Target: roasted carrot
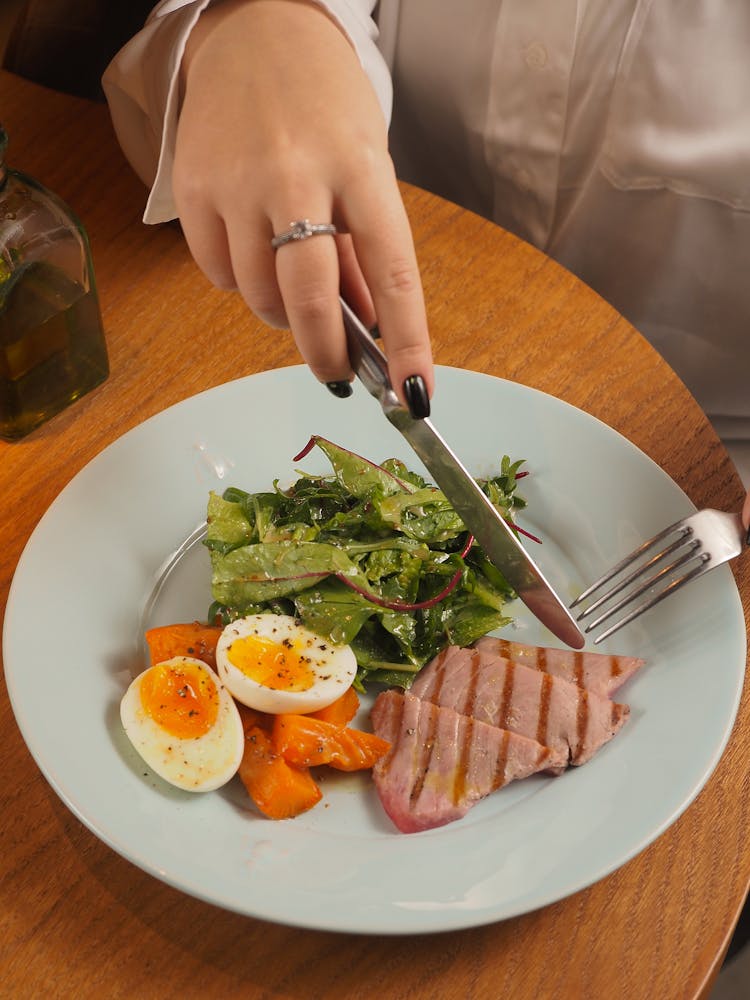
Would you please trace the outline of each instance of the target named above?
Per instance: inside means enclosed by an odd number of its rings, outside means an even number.
[[[212,669],[216,669],[215,652],[218,639],[222,631],[222,627],[197,622],[181,623],[152,628],[145,632],[145,638],[149,649],[152,665],[177,656],[191,656],[206,662]]]
[[[261,812],[267,817],[278,820],[292,818],[310,809],[320,801],[322,794],[307,768],[291,765],[273,746],[272,739],[261,720],[257,723],[253,722],[245,729],[245,749],[239,769],[239,775],[250,797]]]
[[[238,774],[249,796],[263,814],[272,819],[292,818],[310,809],[321,800],[322,794],[309,769],[310,764],[328,764],[341,770],[356,770],[368,768],[388,750],[390,744],[369,734],[346,728],[360,707],[356,690],[350,688],[331,705],[308,716],[279,716],[257,711],[237,702],[245,734],[245,748]],[[146,631],[145,637],[153,665],[179,655],[197,657],[216,670],[215,649],[223,628],[195,621],[156,627]],[[280,750],[281,738],[278,734],[283,734],[284,752]]]
[[[256,726],[261,728],[270,736],[273,726],[273,722],[274,716],[268,713],[256,710],[239,702],[235,702],[239,712],[246,737],[249,730]]]
[[[346,726],[354,717],[359,707],[360,702],[357,693],[353,687],[349,687],[337,700],[325,708],[309,713],[309,717],[341,726]]]
[[[284,714],[275,716],[272,737],[274,749],[285,758],[288,763],[300,767],[307,767],[325,764],[342,771],[355,771],[372,767],[390,748],[389,742],[369,733],[341,726],[305,715]]]

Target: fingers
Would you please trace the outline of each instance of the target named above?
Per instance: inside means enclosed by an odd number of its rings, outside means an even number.
[[[251,311],[264,322],[279,329],[288,328],[290,324],[282,294],[277,281],[275,256],[270,244],[271,225],[265,214],[258,211],[251,213],[232,213],[227,220],[227,228],[232,266],[237,288]]]
[[[317,235],[283,245],[275,251],[276,277],[288,320],[301,354],[317,378],[324,383],[348,381],[352,376],[339,301],[339,261],[336,241],[330,235]],[[326,222],[331,218],[330,209],[322,211],[310,221]],[[283,230],[289,223],[275,224],[275,232]]]
[[[300,353],[321,382],[347,382],[352,378],[339,302],[339,260],[337,244],[332,236],[321,235],[288,243],[273,251],[270,234],[283,232],[290,226],[289,211],[281,208],[270,221],[265,212],[236,208],[224,214],[206,199],[195,196],[182,186],[178,189],[181,222],[189,248],[196,262],[212,283],[222,288],[237,288],[252,312],[269,325],[292,329]],[[372,312],[372,303],[346,236],[341,241],[347,283],[364,315]],[[315,221],[327,221],[332,217],[329,203],[314,215]]]
[[[750,544],[750,492],[748,492],[745,499],[742,512],[742,522],[745,528],[748,529],[748,544]]]
[[[432,360],[420,278],[408,223],[399,199],[390,209],[372,216],[372,229],[359,236],[355,225],[351,236],[331,241],[314,238],[287,243],[277,250],[276,273],[288,320],[301,353],[319,380],[337,384],[352,377],[338,297],[340,291],[365,324],[372,327],[376,317],[384,341],[392,384],[401,401],[415,417],[428,417],[433,383]]]
[[[176,189],[181,227],[191,254],[198,265],[211,283],[220,288],[230,290],[238,287],[233,271],[227,232],[222,218],[215,212],[186,197],[183,201],[180,197],[181,193]]]
[[[270,326],[291,328],[301,355],[321,383],[347,383],[352,377],[338,296],[341,292],[368,328],[377,321],[387,354],[392,384],[400,400],[416,416],[428,416],[433,382],[431,353],[418,268],[406,216],[397,206],[370,218],[362,211],[364,224],[358,222],[359,212],[351,211],[358,233],[333,237],[321,235],[288,243],[273,251],[268,232],[280,233],[288,229],[287,213],[276,212],[273,222],[258,214],[253,221],[234,214],[225,221],[215,212],[181,213],[190,251],[206,276],[220,288],[237,288],[252,312]],[[320,209],[316,221],[331,219],[331,209]]]
[[[305,204],[317,203],[316,215],[308,217],[314,222],[328,222],[332,217],[350,231],[335,238],[316,236],[282,245],[276,252],[276,277],[285,312],[301,354],[319,380],[331,384],[352,378],[338,298],[341,292],[368,328],[377,320],[386,351],[392,384],[402,403],[417,417],[428,416],[434,379],[423,294],[410,227],[389,158],[383,157],[376,172],[357,171],[355,183],[331,187],[342,192],[338,198],[331,192],[329,202],[307,190]],[[273,212],[273,232],[282,232],[288,225],[289,211]]]
[[[367,328],[371,328],[375,326],[377,319],[372,297],[354,250],[352,238],[348,233],[336,237],[338,252],[341,294]]]
[[[434,379],[423,299],[411,234],[388,152],[386,123],[372,88],[351,45],[334,21],[312,4],[256,3],[228,0],[207,10],[191,34],[181,69],[184,94],[178,125],[172,181],[175,199],[188,244],[196,262],[215,285],[238,289],[256,316],[273,326],[290,326],[302,356],[322,382],[341,382],[352,378],[338,296],[342,293],[368,327],[378,320],[396,393],[418,415],[426,415]],[[270,239],[301,217],[316,223],[334,223],[348,236],[317,235],[272,249]]]
[[[377,320],[383,339],[395,392],[415,416],[427,416],[433,384],[431,355],[421,285],[408,221],[395,186],[396,197],[359,201],[355,198],[344,214],[353,234],[318,235],[282,245],[274,252],[268,234],[284,232],[290,224],[288,209],[275,210],[271,219],[258,209],[226,213],[226,219],[214,208],[182,193],[181,219],[191,253],[208,278],[220,288],[237,288],[253,313],[272,327],[291,327],[300,353],[317,378],[324,383],[347,382],[352,378],[339,302],[341,292],[368,328]],[[333,211],[324,195],[312,221],[329,221]]]
[[[211,203],[200,204],[184,197],[178,203],[182,228],[191,253],[197,264],[209,280],[217,287],[229,290],[237,289],[253,313],[270,326],[283,328],[288,326],[284,305],[276,280],[274,257],[267,238],[268,222],[264,216],[254,213],[251,218],[235,213],[227,215],[226,220]]]
[[[434,387],[432,357],[422,287],[409,223],[394,176],[386,179],[381,178],[377,185],[364,178],[349,191],[346,203],[346,222],[351,232],[357,260],[373,302],[380,332],[384,341],[392,384],[401,401],[417,416],[426,416],[429,412],[429,399]]]

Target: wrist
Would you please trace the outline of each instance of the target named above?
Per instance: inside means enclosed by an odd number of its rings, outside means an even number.
[[[198,53],[216,30],[230,22],[235,25],[241,33],[258,18],[271,19],[279,14],[280,8],[286,14],[290,7],[297,7],[306,12],[314,12],[331,24],[348,40],[347,36],[330,12],[316,0],[219,0],[203,11],[187,39],[181,65],[181,79],[183,90],[191,67]]]

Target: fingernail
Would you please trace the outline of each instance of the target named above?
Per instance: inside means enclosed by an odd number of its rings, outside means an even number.
[[[352,395],[353,390],[350,382],[346,381],[333,381],[325,383],[327,387],[332,394],[338,398],[347,398]]]
[[[403,389],[407,401],[408,407],[412,417],[419,419],[428,417],[430,414],[430,402],[425,383],[421,375],[413,375],[404,380]]]
[[[746,538],[746,542],[749,547],[750,545],[750,530],[749,528]]]
[[[379,326],[376,324],[370,328],[369,332],[372,338],[376,340],[380,339],[381,337]]]

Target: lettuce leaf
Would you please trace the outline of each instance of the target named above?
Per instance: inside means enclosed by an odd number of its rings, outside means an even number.
[[[359,665],[357,685],[362,691],[369,682],[409,687],[417,671],[449,643],[463,646],[512,620],[503,609],[516,594],[472,539],[445,495],[394,458],[378,465],[317,435],[295,461],[317,446],[328,458],[333,471],[327,476],[301,474],[289,488],[251,494],[234,487],[208,498],[206,541],[211,554],[213,603],[210,614],[219,613],[224,621],[265,610],[295,614],[307,627],[335,642],[352,645]],[[521,464],[504,456],[497,476],[479,483],[503,516],[512,523],[513,512],[526,504],[515,492]]]

